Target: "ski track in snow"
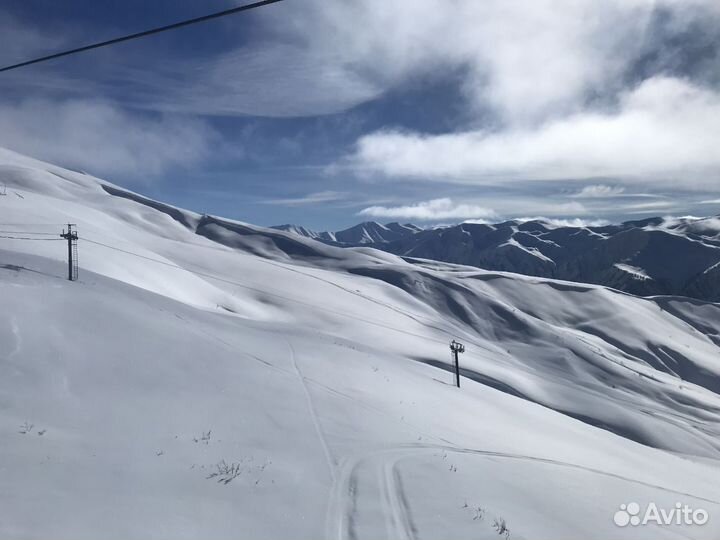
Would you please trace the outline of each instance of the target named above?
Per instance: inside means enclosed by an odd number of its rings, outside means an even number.
[[[382,467],[383,477],[383,497],[387,502],[386,508],[389,508],[391,513],[390,518],[392,525],[392,533],[388,537],[400,540],[414,540],[416,536],[416,530],[414,525],[410,516],[409,506],[402,488],[402,481],[396,468],[397,460],[384,463]]]
[[[8,359],[12,358],[21,351],[23,342],[22,337],[18,323],[17,319],[14,315],[11,320],[11,330],[14,337],[15,343],[12,351],[8,355]]]
[[[290,351],[290,357],[296,374],[302,386],[308,408],[318,439],[321,444],[330,475],[331,481],[335,483],[335,463],[331,453],[325,436],[320,425],[319,419],[309,390],[297,361],[297,356],[294,348],[289,339],[285,339]]]
[[[309,413],[323,451],[328,468],[330,479],[333,484],[336,480],[336,465],[325,436],[321,427],[317,413],[305,378],[297,362],[297,355],[294,347],[289,339],[284,338],[289,350],[291,363],[293,368],[293,373],[296,375],[302,386]],[[232,344],[231,344],[212,333],[200,328],[199,329],[202,333],[217,341],[235,353],[236,351]],[[245,353],[246,356],[260,362],[270,368],[285,373],[289,372],[266,361],[252,354]]]
[[[532,462],[584,471],[620,480],[629,483],[714,504],[720,505],[720,501],[680,491],[640,480],[625,477],[621,475],[572,463],[534,456],[451,446],[419,444],[377,450],[359,457],[349,458],[344,461],[332,491],[326,522],[326,538],[334,540],[362,540],[358,534],[358,526],[361,522],[358,510],[358,486],[361,476],[361,469],[369,466],[374,469],[374,474],[385,510],[385,527],[388,537],[400,540],[416,540],[418,532],[413,520],[397,465],[401,460],[431,454],[438,451],[460,454],[468,454],[483,458],[496,458]],[[366,520],[378,518],[375,516]]]
[[[6,354],[5,352],[5,360],[10,360],[14,358],[17,354],[21,352],[23,342],[21,332],[16,317],[12,316],[10,323],[10,332],[12,335],[13,344],[11,350],[10,348]]]

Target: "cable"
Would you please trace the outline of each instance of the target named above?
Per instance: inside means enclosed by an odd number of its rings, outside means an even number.
[[[263,0],[203,16],[190,19],[124,36],[58,53],[53,54],[8,66],[0,68],[0,72],[3,72],[62,57],[108,46],[123,42],[141,38],[151,35],[172,30],[226,16],[250,10],[279,2],[284,0]]]
[[[24,240],[47,241],[62,241],[65,239],[61,238],[38,238],[24,237],[6,236],[0,235],[0,239],[5,239]]]
[[[35,232],[27,231],[10,231],[0,230],[0,234],[16,234],[35,235],[56,236],[60,236],[56,233]]]
[[[67,226],[67,223],[43,223],[39,224],[25,223],[0,223],[0,226],[5,227],[50,227]]]

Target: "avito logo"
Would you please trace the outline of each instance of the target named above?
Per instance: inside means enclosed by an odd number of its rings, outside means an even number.
[[[692,525],[701,526],[706,524],[709,520],[709,515],[707,511],[703,509],[694,509],[687,504],[677,503],[672,509],[659,508],[657,504],[651,503],[643,510],[638,503],[633,502],[620,505],[620,509],[614,514],[614,521],[616,525],[620,527],[633,526],[642,526],[653,523],[660,526],[679,525]]]

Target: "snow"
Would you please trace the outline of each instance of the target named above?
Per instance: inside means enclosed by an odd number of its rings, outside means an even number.
[[[634,278],[643,280],[652,279],[643,269],[638,267],[626,264],[621,263],[617,263],[613,265],[616,268],[633,276]]]
[[[550,263],[554,265],[555,263],[552,259],[546,256],[540,252],[537,248],[524,246],[519,243],[515,238],[511,238],[506,242],[497,247],[506,247],[504,246],[514,247],[531,255],[538,258],[544,262]]]
[[[66,281],[65,243],[0,239],[0,538],[180,538],[500,538],[493,522],[505,520],[512,539],[718,538],[720,534],[720,305],[679,297],[640,298],[599,287],[425,261],[417,265],[369,248],[335,248],[294,234],[196,214],[102,187],[106,182],[0,150],[0,181],[8,184],[8,196],[0,198],[0,220],[11,230],[59,233],[65,222],[78,223],[81,280]],[[711,517],[707,526],[616,527],[611,519],[622,503],[674,505],[677,501],[707,510]],[[449,340],[464,341],[462,389],[451,385]]]
[[[704,271],[703,270],[703,274],[708,274],[720,267],[720,262],[719,262],[714,265],[708,268]]]
[[[644,227],[645,230],[658,230],[688,238],[696,242],[700,242],[703,240],[716,240],[720,239],[720,217],[705,217],[686,216],[682,217],[665,217],[657,224]],[[692,235],[697,235],[700,239],[692,238]]]

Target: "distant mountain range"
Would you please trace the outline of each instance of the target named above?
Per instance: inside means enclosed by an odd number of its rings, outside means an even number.
[[[361,246],[372,247],[410,259],[426,259],[473,266],[486,269],[609,286],[635,295],[681,295],[712,301],[720,301],[720,217],[671,219],[656,217],[622,224],[593,227],[558,226],[543,220],[523,221],[508,221],[496,224],[464,224],[427,229],[408,224],[366,222],[339,232],[316,232],[292,225],[279,226],[275,228],[327,243],[346,247]]]
[[[381,244],[396,241],[413,235],[424,230],[412,224],[402,224],[395,222],[384,225],[373,221],[362,223],[344,230],[333,232],[316,232],[301,226],[287,224],[271,227],[275,229],[293,233],[304,237],[311,238],[335,245],[354,245]]]

